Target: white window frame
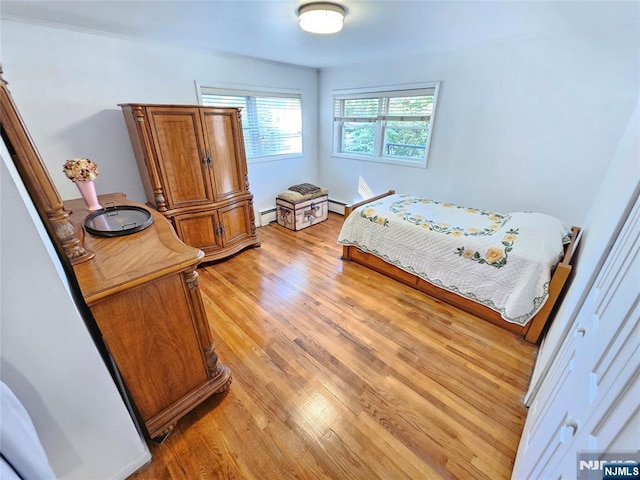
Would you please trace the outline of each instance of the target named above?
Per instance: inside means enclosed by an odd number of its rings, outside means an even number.
[[[360,88],[356,89],[334,90],[332,102],[333,128],[333,156],[338,158],[353,159],[372,162],[422,168],[427,166],[437,107],[440,81],[424,83]],[[375,124],[374,147],[373,155],[360,154],[349,152],[341,152],[342,130],[342,124],[335,116],[335,105],[337,100],[353,98],[389,98],[402,96],[427,90],[433,90],[434,99],[427,135],[424,158],[419,160],[406,157],[391,157],[383,155],[385,120],[380,118],[382,112],[378,112]]]
[[[203,89],[211,91],[221,95],[227,94],[229,95],[258,97],[262,96],[267,97],[275,97],[298,98],[300,102],[301,130],[300,132],[301,152],[270,155],[251,157],[247,157],[247,164],[258,163],[281,160],[302,158],[304,154],[303,115],[303,100],[301,91],[292,89],[278,89],[251,85],[235,84],[228,84],[212,82],[201,83],[195,80],[196,92],[199,104],[203,106]],[[255,115],[255,112],[246,111],[242,108],[242,118],[248,118],[249,115]]]

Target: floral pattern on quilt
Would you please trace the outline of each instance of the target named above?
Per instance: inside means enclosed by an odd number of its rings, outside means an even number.
[[[384,226],[388,226],[389,222],[388,218],[382,216],[377,213],[374,207],[380,204],[372,204],[367,208],[366,208],[360,212],[361,218],[365,218],[371,222]]]
[[[484,258],[477,250],[467,249],[463,246],[456,249],[455,253],[462,257],[479,263],[480,264],[485,264],[497,268],[503,268],[507,263],[508,254],[513,248],[514,243],[519,233],[519,229],[511,229],[506,232],[501,243],[503,247],[491,247],[487,249]]]
[[[551,271],[563,255],[563,240],[569,231],[559,219],[546,214],[527,212],[496,213],[405,195],[396,194],[359,207],[346,218],[338,238],[339,244],[354,246],[439,287],[484,305],[500,313],[503,319],[524,326],[546,302]]]
[[[408,198],[404,194],[405,198],[390,205],[389,209],[396,217],[435,232],[455,236],[476,236],[491,235],[496,231],[503,227],[505,223],[509,221],[510,216],[498,213],[460,206],[452,203],[441,202],[420,198]],[[432,206],[426,211],[431,214],[438,209],[442,209],[444,214],[455,220],[459,220],[459,224],[453,225],[445,221],[438,221],[427,215],[424,209],[416,208],[421,206]],[[487,222],[468,222],[473,215]]]

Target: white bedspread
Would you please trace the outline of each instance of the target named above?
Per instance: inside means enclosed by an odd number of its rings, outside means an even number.
[[[498,312],[507,321],[522,325],[535,315],[546,301],[552,268],[561,260],[564,243],[568,242],[570,230],[559,219],[545,214],[519,212],[503,214],[438,202],[407,195],[395,194],[357,209],[345,220],[337,243],[355,246],[423,279],[435,285],[482,304]]]

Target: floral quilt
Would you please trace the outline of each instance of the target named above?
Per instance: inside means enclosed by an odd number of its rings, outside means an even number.
[[[500,313],[501,317],[510,322],[523,325],[538,312],[548,298],[548,290],[552,269],[562,258],[564,244],[569,241],[570,230],[558,219],[547,214],[528,212],[496,213],[405,195],[396,194],[363,206],[353,211],[345,221],[338,238],[338,243],[356,247],[380,258],[435,285],[484,305]]]

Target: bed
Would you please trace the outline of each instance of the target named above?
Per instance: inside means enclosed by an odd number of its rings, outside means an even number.
[[[345,220],[337,241],[343,245],[343,260],[352,260],[420,290],[429,295],[521,335],[530,343],[538,343],[572,269],[571,261],[580,236],[580,227],[568,228],[558,219],[549,215],[533,212],[496,213],[397,193],[391,191],[345,208]]]

